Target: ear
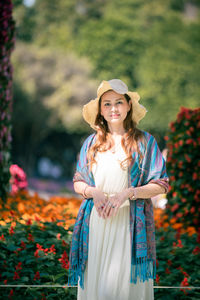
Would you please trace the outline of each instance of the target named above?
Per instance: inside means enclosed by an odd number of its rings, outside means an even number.
[[[131,107],[132,107],[132,103],[131,98],[128,103],[129,107],[128,111],[130,111]]]

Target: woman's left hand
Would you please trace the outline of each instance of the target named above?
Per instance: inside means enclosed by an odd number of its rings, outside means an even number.
[[[109,196],[107,201],[105,205],[100,214],[101,217],[105,218],[109,217],[114,216],[117,214],[119,208],[127,199],[127,194],[126,190],[124,190],[112,196]],[[111,206],[115,206],[114,208]]]

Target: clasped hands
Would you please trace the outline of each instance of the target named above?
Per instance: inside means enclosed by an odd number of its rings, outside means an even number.
[[[109,217],[114,216],[117,214],[119,208],[127,199],[127,191],[126,189],[122,191],[115,194],[113,194],[109,196],[105,193],[104,193],[97,189],[94,193],[93,198],[94,204],[98,213],[99,216],[105,219]]]

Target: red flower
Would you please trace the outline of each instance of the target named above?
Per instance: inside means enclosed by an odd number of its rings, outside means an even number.
[[[43,246],[38,243],[37,242],[36,246],[38,250],[44,250]]]
[[[191,132],[194,132],[194,127],[191,126],[189,129]]]
[[[170,274],[171,272],[167,267],[165,271],[166,274]]]
[[[65,247],[68,245],[63,239],[62,242],[62,246]]]
[[[6,280],[8,279],[4,280],[4,284],[6,285],[8,280]]]
[[[5,238],[3,233],[0,237],[0,240],[5,241]]]
[[[12,288],[9,294],[8,298],[11,299],[14,293],[13,289]]]
[[[191,158],[186,154],[184,154],[185,158],[188,162],[191,162]]]
[[[39,280],[40,279],[40,275],[39,271],[37,271],[34,276],[34,279],[32,280]]]
[[[64,251],[60,259],[57,260],[61,263],[62,263],[62,268],[69,269],[69,263],[68,256],[66,252],[67,251]]]
[[[32,225],[32,220],[29,218],[26,223],[26,225]]]
[[[19,247],[20,248],[18,248],[13,252],[17,255],[18,255],[18,251],[19,252],[23,249]]]
[[[18,265],[16,265],[15,269],[17,270],[21,270],[22,268],[22,262],[19,262]]]
[[[173,244],[173,246],[176,247],[182,248],[183,246],[182,242],[179,238],[178,241],[177,245],[174,241]],[[179,268],[181,268],[180,266]],[[177,238],[178,238],[178,237],[177,236]]]
[[[9,230],[9,234],[12,235],[16,232],[14,232],[14,227],[12,225]]]
[[[34,252],[34,256],[37,258],[39,258],[40,257],[38,251],[39,253],[39,249],[38,249]]]
[[[200,253],[200,247],[198,246],[197,246],[193,249],[192,254],[196,255]]]
[[[192,174],[194,175],[192,176],[193,180],[197,180],[198,178],[198,174],[196,172]]]
[[[181,286],[189,286],[188,280],[186,276],[182,282],[181,281]]]
[[[160,281],[160,277],[157,273],[156,275],[156,279],[155,280],[158,285]]]
[[[23,250],[26,249],[26,245],[22,240],[21,242],[21,247]]]
[[[59,232],[56,236],[58,240],[60,240],[61,234]]]
[[[181,147],[183,144],[183,140],[179,140],[179,142],[178,142]]]
[[[49,249],[49,252],[52,253],[56,254],[56,251],[54,243]]]
[[[171,211],[173,212],[179,208],[179,204],[177,203],[176,203],[172,206]]]
[[[156,266],[157,268],[159,264],[157,258],[156,261]]]
[[[36,216],[35,215],[35,220],[36,222],[40,222],[41,220]]]
[[[186,142],[186,144],[192,144],[193,143],[193,139],[187,139]]]
[[[14,216],[14,211],[12,210],[11,209],[10,213],[13,218]]]
[[[182,273],[185,277],[189,277],[188,273],[184,271],[182,271]]]
[[[177,246],[178,247],[182,248],[183,247],[182,242],[179,238]]]
[[[167,263],[170,267],[172,265],[172,261],[168,259]]]
[[[33,234],[28,233],[28,240],[33,242],[34,240],[33,236],[31,235]]]
[[[181,218],[183,215],[183,213],[179,212],[175,215],[179,218]]]
[[[20,278],[19,273],[15,271],[14,273],[13,280],[19,279]]]
[[[46,300],[47,299],[44,293],[40,294],[42,295],[42,299],[40,300]]]

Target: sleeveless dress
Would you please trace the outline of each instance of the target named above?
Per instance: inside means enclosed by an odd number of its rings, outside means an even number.
[[[153,279],[143,282],[138,280],[136,284],[130,282],[131,253],[130,236],[130,206],[128,198],[120,207],[116,215],[105,219],[99,217],[95,206],[93,206],[90,217],[89,230],[89,239],[88,258],[84,275],[84,289],[81,288],[78,281],[78,287],[77,300],[154,300]],[[92,170],[95,181],[95,186],[105,193],[111,195],[128,187],[128,169],[121,169],[119,162],[125,159],[126,155],[120,143],[114,154],[109,150],[105,152],[98,152],[96,158],[97,164],[94,164]]]

